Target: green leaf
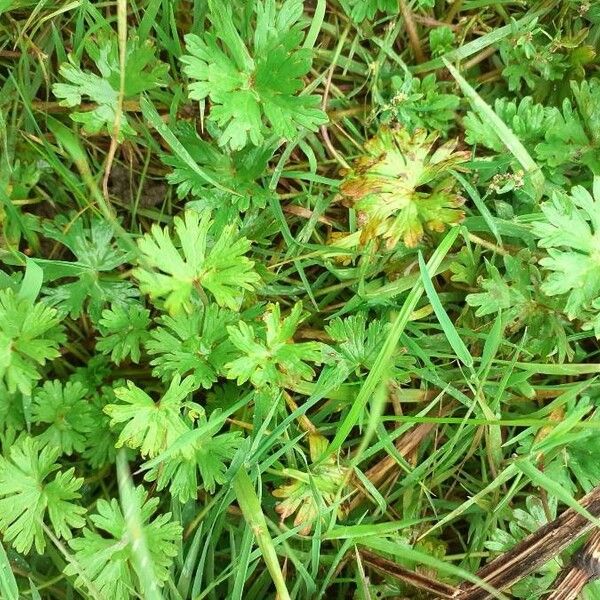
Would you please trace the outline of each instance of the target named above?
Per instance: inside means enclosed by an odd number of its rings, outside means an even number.
[[[466,300],[468,305],[477,308],[475,315],[479,317],[502,313],[502,318],[508,329],[508,333],[517,333],[527,329],[527,353],[546,357],[558,354],[560,362],[567,356],[572,357],[573,353],[568,340],[566,330],[568,323],[562,313],[560,302],[545,296],[541,290],[541,276],[539,271],[532,263],[531,254],[525,250],[515,256],[506,255],[503,259],[504,268],[502,272],[492,263],[486,262],[488,277],[478,280],[481,291],[467,295]]]
[[[238,235],[235,225],[227,225],[219,232],[215,231],[209,212],[204,212],[201,217],[196,211],[187,210],[182,217],[174,218],[174,231],[179,241],[175,244],[168,229],[153,225],[150,233],[139,240],[138,244],[144,259],[139,268],[134,269],[134,275],[139,280],[141,291],[150,295],[152,299],[165,298],[165,308],[174,315],[190,305],[192,298],[202,298],[205,289],[212,294],[218,304],[237,311],[242,303],[243,290],[253,291],[261,279],[253,270],[254,263],[245,256],[250,247],[250,241]]]
[[[184,503],[197,497],[199,486],[198,473],[205,491],[213,494],[217,486],[226,483],[227,463],[233,458],[241,443],[241,432],[218,433],[224,424],[219,410],[213,412],[207,421],[204,411],[200,411],[198,423],[193,436],[180,437],[174,451],[151,467],[145,478],[149,481],[156,481],[158,491],[169,486],[170,493]]]
[[[519,101],[502,98],[496,99],[494,106],[494,112],[502,122],[506,124],[524,145],[529,148],[534,148],[538,143],[543,142],[546,133],[552,125],[554,109],[535,103],[531,97],[527,96]],[[495,124],[490,121],[481,111],[468,111],[463,121],[466,141],[472,145],[482,146],[500,153],[504,151],[506,147]]]
[[[60,282],[57,287],[45,287],[43,292],[48,303],[65,311],[73,318],[79,317],[84,311],[88,312],[94,321],[98,321],[105,306],[110,303],[125,306],[140,294],[128,281],[121,278],[118,268],[132,258],[130,253],[125,251],[114,241],[114,229],[110,222],[97,218],[92,219],[88,228],[81,217],[71,219],[65,216],[59,216],[55,220],[44,225],[44,232],[47,237],[57,241],[64,246],[76,257],[76,261],[58,265],[51,260],[46,271],[53,274],[49,279]]]
[[[43,528],[43,524],[48,517],[55,535],[67,539],[71,538],[71,529],[83,526],[85,509],[72,501],[80,498],[79,490],[83,483],[83,478],[74,478],[74,469],[59,471],[60,466],[56,461],[60,453],[60,449],[50,446],[41,447],[40,442],[30,437],[26,436],[10,448],[8,457],[0,456],[0,529],[6,542],[10,542],[18,552],[27,553],[34,544],[39,555],[44,551],[46,543]],[[54,478],[49,480],[54,472]]]
[[[356,23],[361,23],[366,19],[372,19],[376,16],[377,12],[382,12],[390,14],[396,14],[398,10],[397,0],[346,0],[341,2],[346,11]]]
[[[285,386],[288,382],[313,379],[315,372],[309,363],[321,364],[326,358],[325,352],[326,346],[318,342],[310,342],[294,343],[293,336],[304,316],[301,303],[296,304],[289,315],[282,319],[279,303],[271,306],[264,316],[265,328],[257,332],[254,327],[243,321],[234,326],[229,326],[228,330],[231,342],[242,352],[242,356],[225,365],[226,377],[237,380],[238,385],[249,381],[257,388],[269,385]]]
[[[51,445],[60,449],[61,453],[70,455],[74,452],[82,453],[87,444],[87,434],[95,427],[87,397],[87,390],[81,383],[70,381],[63,385],[59,380],[45,382],[42,388],[37,391],[34,396],[32,411],[32,419],[37,424],[43,424],[45,428],[38,438],[42,443]]]
[[[392,323],[390,330],[379,351],[373,367],[362,384],[359,392],[339,427],[334,438],[330,444],[324,457],[335,453],[342,445],[359,419],[366,405],[380,385],[389,370],[389,366],[398,344],[401,335],[424,290],[421,284],[417,283],[410,291],[400,311]],[[447,233],[432,256],[427,265],[429,271],[434,273],[458,236],[459,228],[454,228]]]
[[[528,535],[535,532],[548,523],[548,518],[541,500],[533,496],[528,496],[525,500],[525,509],[521,508],[514,509],[507,520],[508,530],[497,528],[493,531],[489,539],[485,544],[486,548],[496,553],[503,553],[510,550]],[[524,578],[511,587],[511,594],[518,598],[526,600],[540,597],[550,586],[558,574],[561,566],[559,561],[555,559],[550,561],[535,573]],[[552,517],[556,517],[556,502],[551,501],[549,508]]]
[[[118,439],[118,433],[111,429],[110,424],[110,417],[103,411],[106,405],[115,402],[114,388],[103,384],[96,392],[90,400],[88,406],[93,420],[94,426],[87,434],[86,439],[86,448],[83,453],[83,456],[93,469],[99,469],[115,462],[116,456],[116,450],[115,446]]]
[[[195,199],[187,206],[202,209],[221,209],[224,204],[231,205],[240,210],[247,210],[252,207],[264,208],[268,200],[273,194],[268,188],[262,185],[260,180],[273,153],[273,147],[264,146],[252,147],[235,152],[224,152],[200,138],[192,124],[185,122],[178,122],[173,132],[195,163],[193,168],[176,153],[172,155],[163,154],[161,157],[164,163],[173,168],[172,172],[167,175],[168,182],[176,187],[178,198],[185,198],[191,195]],[[210,181],[227,182],[234,192],[214,186]],[[197,172],[200,165],[203,173]]]
[[[89,580],[100,593],[102,598],[111,598],[115,600],[130,600],[132,590],[145,588],[138,581],[135,569],[136,559],[134,555],[137,551],[126,519],[116,499],[109,501],[100,498],[96,504],[96,513],[90,516],[95,529],[85,528],[82,536],[71,540],[69,544],[74,551],[74,560],[65,567],[64,572],[68,577],[75,577],[75,585],[84,589]],[[171,513],[166,512],[152,519],[159,502],[158,498],[147,499],[147,492],[139,485],[133,493],[131,502],[135,502],[139,508],[139,525],[142,531],[137,534],[144,536],[151,560],[145,567],[152,570],[153,576],[161,584],[167,580],[173,559],[177,554],[182,528],[178,523],[171,521]]]
[[[120,387],[115,390],[115,396],[120,403],[108,404],[103,411],[111,417],[111,426],[121,423],[125,423],[117,442],[117,447],[127,446],[135,449],[139,448],[142,456],[155,456],[167,447],[188,429],[182,414],[183,407],[187,405],[195,409],[193,403],[183,402],[193,390],[197,387],[192,377],[186,377],[183,382],[177,374],[173,379],[168,389],[162,397],[159,402],[155,402],[147,393],[138,387],[132,381],[127,382],[127,387]]]
[[[12,568],[5,550],[2,544],[0,542],[0,587],[1,597],[7,600],[19,600],[19,589]]]
[[[386,102],[382,104],[378,112],[382,122],[398,123],[409,130],[411,134],[418,128],[446,133],[454,125],[456,113],[460,100],[456,95],[444,93],[436,79],[435,74],[430,74],[421,79],[406,73],[403,77],[397,76],[392,77],[389,92],[386,96]],[[438,31],[443,28],[439,28],[432,31]]]
[[[149,338],[150,312],[138,304],[131,304],[127,306],[114,305],[111,309],[105,309],[102,313],[102,317],[98,322],[102,336],[96,343],[96,349],[105,354],[110,354],[111,360],[118,365],[130,356],[133,363],[139,363],[141,355],[141,346]]]
[[[592,309],[592,304],[600,295],[600,262],[599,258],[600,212],[600,178],[594,178],[593,195],[580,185],[572,188],[570,195],[555,193],[551,201],[542,205],[544,219],[536,222],[533,227],[534,234],[539,238],[539,247],[547,249],[548,255],[540,260],[541,267],[550,272],[542,285],[542,291],[550,296],[563,295],[566,300],[565,311],[570,319],[585,315],[585,311]]]
[[[101,36],[97,44],[88,38],[86,44],[86,52],[95,64],[100,75],[80,68],[73,56],[69,56],[69,62],[61,64],[60,74],[69,83],[54,83],[52,90],[62,106],[73,107],[79,106],[85,97],[98,105],[94,109],[83,112],[75,111],[70,115],[73,120],[82,124],[86,132],[93,134],[102,130],[112,135],[115,126],[121,77],[120,70],[118,41],[115,36]],[[147,41],[142,43],[132,39],[127,42],[124,99],[138,98],[141,93],[166,85],[168,66],[156,60],[151,42]],[[119,133],[120,141],[126,136],[135,136],[135,131],[130,124],[126,114],[122,114]]]
[[[354,371],[357,375],[362,376],[373,367],[381,345],[381,340],[385,338],[392,324],[376,319],[368,319],[367,313],[361,312],[344,319],[338,318],[333,319],[325,326],[325,330],[335,343],[331,346],[340,354],[331,359],[333,369],[338,373],[342,371],[346,371],[346,376]],[[390,373],[398,381],[403,381],[414,362],[413,358],[405,354],[402,349],[398,348]]]
[[[28,300],[18,298],[11,289],[0,291],[0,376],[11,393],[17,390],[30,396],[33,383],[42,377],[38,367],[44,365],[47,361],[60,356],[59,348],[65,338],[57,311],[40,302],[34,303]]]
[[[539,167],[535,162],[519,139],[494,111],[448,61],[444,59],[444,64],[456,80],[475,111],[479,114],[481,118],[486,120],[496,135],[517,160],[524,170],[526,174],[530,176],[538,197],[541,197],[545,184],[545,178]]]
[[[224,369],[225,364],[235,355],[233,345],[228,341],[227,326],[238,320],[234,314],[213,304],[204,307],[199,305],[190,313],[180,313],[173,317],[163,316],[158,320],[159,326],[150,332],[150,337],[145,345],[147,352],[154,357],[150,364],[154,366],[153,374],[165,380],[171,380],[175,374],[192,376],[196,386],[210,389]]]
[[[312,50],[301,46],[303,34],[299,21],[303,8],[303,0],[287,0],[278,8],[274,0],[258,0],[254,6],[256,21],[253,39],[245,44],[233,23],[233,6],[230,2],[220,3],[209,2],[212,26],[202,37],[190,33],[185,37],[188,54],[180,58],[185,65],[184,71],[193,81],[189,87],[190,98],[203,101],[208,97],[212,104],[209,118],[222,129],[218,144],[237,150],[250,143],[258,147],[272,135],[294,141],[301,129],[315,130],[328,119],[320,108],[318,96],[299,94],[303,87],[302,78],[311,70]]]
[[[544,474],[529,461],[524,459],[515,462],[516,467],[530,479],[535,484],[544,489],[550,494],[596,525],[600,524],[600,520],[595,517],[575,499],[572,495],[553,479]]]

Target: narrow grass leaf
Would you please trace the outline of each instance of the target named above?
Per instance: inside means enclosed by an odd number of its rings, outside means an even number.
[[[545,179],[541,170],[518,138],[513,132],[498,116],[492,108],[488,105],[468,82],[463,78],[455,67],[446,60],[443,61],[445,65],[457,82],[474,109],[484,121],[488,122],[496,134],[530,177],[538,196],[541,197],[545,184]]]
[[[354,426],[358,423],[367,403],[377,389],[389,366],[391,358],[396,350],[399,340],[410,317],[424,291],[422,284],[419,283],[413,287],[396,317],[371,369],[364,382],[352,406],[337,430],[336,434],[326,451],[325,455],[331,455],[341,448]],[[428,270],[435,272],[452,246],[459,232],[459,228],[452,228],[443,239],[428,263]]]
[[[155,575],[155,569],[144,533],[140,507],[136,497],[134,484],[128,467],[126,451],[122,450],[117,455],[117,479],[123,514],[131,541],[132,554],[135,568],[144,598],[148,600],[162,600],[163,598],[160,587]]]
[[[475,186],[470,183],[466,178],[456,171],[451,171],[452,176],[458,181],[468,194],[476,208],[478,210],[488,226],[490,231],[494,236],[500,247],[503,244],[500,232],[496,222],[497,220],[492,214],[478,192]]]
[[[291,600],[273,541],[269,533],[267,523],[252,481],[244,468],[240,467],[234,477],[232,483],[233,490],[241,510],[248,526],[253,533],[278,594],[280,600]]]
[[[459,335],[445,310],[431,281],[431,277],[425,263],[421,252],[419,252],[418,258],[421,275],[421,282],[440,324],[449,343],[457,356],[466,367],[472,367],[474,362],[473,358]]]

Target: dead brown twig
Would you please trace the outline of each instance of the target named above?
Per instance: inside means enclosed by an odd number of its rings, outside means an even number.
[[[497,590],[505,590],[524,577],[528,575],[556,556],[577,539],[592,529],[594,525],[590,520],[572,508],[568,508],[553,521],[545,525],[519,543],[512,549],[484,566],[477,574],[478,577]],[[486,600],[493,597],[476,584],[469,583],[461,585],[461,593],[457,598],[461,600]],[[600,485],[580,500],[580,504],[594,517],[600,516]]]
[[[600,531],[597,531],[592,534],[587,542],[574,556],[570,564],[563,571],[554,583],[553,588],[547,597],[547,600],[575,600],[578,596],[584,586],[591,581],[600,577]]]
[[[421,574],[411,571],[400,566],[393,562],[367,550],[360,550],[360,555],[364,563],[370,566],[380,572],[402,581],[417,588],[433,593],[436,597],[450,599],[455,598],[457,590],[451,586]]]
[[[455,588],[446,584],[403,568],[390,561],[371,552],[361,550],[361,555],[366,563],[384,574],[435,594],[437,598],[452,598],[456,600],[486,600],[494,597],[488,589],[500,591],[506,590],[553,558],[582,536],[594,528],[594,524],[585,516],[569,507],[554,520],[527,537],[510,550],[493,560],[478,571],[477,577],[486,584],[487,589],[476,583],[466,582]],[[575,600],[584,586],[589,582],[600,577],[600,530],[596,529],[587,542],[558,577],[546,600]],[[594,517],[600,517],[600,485],[580,500],[580,505]]]

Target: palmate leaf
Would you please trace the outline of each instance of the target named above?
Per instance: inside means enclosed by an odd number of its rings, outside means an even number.
[[[533,99],[528,96],[518,102],[504,98],[496,99],[493,109],[500,118],[515,134],[526,147],[532,149],[538,144],[542,142],[553,121],[555,109],[534,103]],[[466,141],[472,145],[483,146],[499,153],[505,152],[505,146],[492,125],[475,112],[469,111],[463,121]]]
[[[82,70],[73,56],[69,56],[69,62],[61,64],[60,74],[69,83],[57,83],[53,85],[52,90],[62,106],[75,107],[80,105],[84,97],[96,103],[96,107],[92,110],[82,112],[76,111],[70,115],[73,120],[82,124],[87,133],[96,133],[103,130],[113,135],[120,87],[119,49],[116,36],[104,36],[96,43],[88,37],[85,46],[88,56],[93,60],[100,75],[90,71]],[[124,99],[138,98],[141,93],[166,84],[168,66],[156,60],[154,50],[151,43],[132,39],[127,42]],[[124,112],[121,116],[119,138],[135,135],[135,131],[130,124],[127,116]]]
[[[139,281],[142,292],[149,294],[152,299],[163,298],[165,307],[172,314],[177,313],[190,306],[192,299],[200,300],[205,289],[211,293],[219,305],[236,311],[241,305],[244,290],[252,291],[261,279],[253,270],[253,262],[245,256],[251,244],[246,238],[238,236],[235,225],[226,225],[220,233],[214,230],[210,214],[205,212],[200,216],[196,211],[187,210],[182,217],[174,218],[174,230],[179,243],[175,244],[168,229],[153,225],[150,233],[139,240],[139,247],[144,256],[143,265],[133,271]]]
[[[61,283],[54,288],[47,287],[43,289],[47,302],[66,312],[73,318],[78,318],[86,309],[94,321],[98,321],[105,306],[110,303],[125,306],[140,294],[128,281],[122,279],[117,269],[130,259],[130,254],[119,248],[114,239],[114,231],[111,223],[94,217],[87,227],[83,219],[60,216],[43,226],[46,237],[57,241],[69,249],[76,258],[76,262],[48,261],[48,271],[53,273],[51,278]]]
[[[268,310],[263,317],[265,328],[255,332],[255,328],[243,321],[236,325],[227,327],[231,342],[242,352],[242,356],[225,365],[226,377],[236,380],[240,384],[250,381],[257,388],[269,385],[283,385],[292,381],[311,380],[316,373],[310,363],[321,364],[326,358],[326,346],[319,342],[310,342],[294,343],[293,336],[303,317],[302,303],[297,303],[288,316],[282,319],[278,302]]]
[[[444,93],[436,79],[435,74],[430,74],[422,79],[406,74],[402,77],[394,75],[391,79],[391,88],[388,101],[380,108],[379,115],[382,122],[387,123],[398,123],[413,133],[415,129],[428,129],[445,132],[453,126],[459,102],[458,95]]]
[[[99,469],[108,464],[114,464],[117,452],[116,447],[119,432],[110,427],[110,417],[103,411],[106,405],[115,402],[116,398],[112,387],[104,385],[93,395],[88,404],[89,411],[93,420],[94,426],[87,434],[86,439],[86,447],[82,455],[92,468]]]
[[[87,435],[95,426],[87,397],[87,389],[80,383],[76,381],[70,381],[63,385],[59,380],[46,381],[41,389],[35,393],[32,411],[32,418],[35,423],[43,425],[44,429],[38,437],[43,443],[47,443],[60,449],[63,454],[70,455],[74,452],[82,452],[87,444]]]
[[[177,451],[172,451],[163,459],[159,456],[147,473],[145,480],[157,482],[157,489],[161,490],[169,486],[170,493],[182,503],[197,497],[200,482],[208,493],[214,493],[217,485],[225,484],[227,464],[234,456],[242,441],[240,432],[218,433],[223,423],[219,410],[214,410],[207,421],[204,411],[200,412],[196,429],[191,429],[177,441]]]
[[[476,308],[475,316],[480,317],[501,313],[506,324],[506,330],[510,335],[527,330],[527,352],[547,358],[556,354],[561,362],[567,357],[572,357],[573,353],[565,329],[568,324],[560,309],[560,302],[544,295],[541,289],[541,276],[538,269],[532,263],[532,258],[529,252],[523,250],[518,256],[504,256],[504,269],[502,273],[493,263],[486,263],[488,277],[479,279],[480,292],[469,294],[466,299],[468,305]]]
[[[134,590],[139,589],[134,556],[136,549],[132,540],[122,511],[116,499],[109,501],[100,498],[96,504],[97,513],[90,517],[95,529],[85,528],[82,537],[72,539],[69,543],[74,552],[74,560],[65,567],[65,575],[75,577],[76,586],[84,588],[91,582],[102,598],[117,600],[128,600],[133,597]],[[168,579],[170,566],[178,551],[177,546],[181,537],[182,527],[176,522],[171,521],[171,513],[164,513],[152,519],[159,502],[158,498],[147,499],[147,492],[140,486],[135,489],[135,498],[140,507],[143,531],[151,559],[148,569],[153,569],[156,580],[162,584]]]
[[[529,534],[535,532],[548,523],[548,518],[542,502],[538,497],[528,496],[525,501],[526,509],[516,508],[508,518],[508,531],[498,528],[493,533],[486,546],[491,552],[501,553],[511,550],[514,546]],[[511,592],[515,597],[530,600],[540,598],[554,580],[560,570],[560,562],[555,559],[546,564],[537,572],[524,578],[511,587]],[[549,509],[553,519],[556,515],[556,503],[552,502]]]
[[[0,447],[8,448],[17,437],[19,433],[25,430],[27,425],[24,412],[23,399],[21,392],[9,393],[5,385],[0,382]]]
[[[120,387],[115,389],[115,396],[121,403],[107,404],[103,411],[111,417],[111,426],[121,423],[125,424],[119,436],[116,446],[121,447],[125,445],[135,449],[139,448],[142,456],[154,457],[166,448],[187,430],[187,425],[182,415],[182,409],[186,406],[197,412],[198,406],[184,400],[197,387],[192,377],[187,377],[182,381],[177,374],[173,379],[168,389],[159,402],[155,402],[147,393],[131,382],[127,382],[127,387]]]
[[[121,306],[117,305],[103,311],[99,324],[102,337],[97,341],[96,348],[104,354],[110,354],[111,360],[117,364],[121,364],[129,356],[134,364],[139,362],[141,354],[141,345],[149,338],[150,312],[138,304],[132,304],[128,306]]]
[[[397,14],[398,7],[397,0],[342,0],[342,4],[347,12],[356,23],[360,23],[366,19],[372,19],[376,16],[377,12],[382,12],[392,14]]]
[[[574,101],[568,98],[564,100],[561,107],[547,106],[534,102],[531,97],[525,97],[519,102],[505,98],[496,100],[494,108],[499,117],[509,126],[542,167],[550,178],[563,184],[575,165],[588,167],[596,174],[600,173],[600,137],[598,133],[600,124],[600,80],[595,78],[588,81],[570,82]],[[472,112],[468,112],[464,120],[466,142],[494,150],[498,153],[504,153],[504,145],[489,123]]]
[[[191,195],[195,199],[187,206],[196,206],[200,209],[220,209],[225,204],[231,205],[240,210],[246,210],[251,207],[264,208],[269,198],[273,196],[273,192],[261,184],[260,180],[273,153],[273,147],[263,146],[251,147],[235,152],[224,152],[200,138],[194,126],[190,123],[181,121],[174,128],[174,133],[195,162],[214,180],[226,182],[229,188],[235,190],[236,194],[221,190],[207,183],[205,179],[177,156],[164,154],[160,158],[174,170],[166,176],[169,183],[176,186],[178,198],[184,198]]]
[[[571,81],[571,89],[575,102],[565,99],[562,106],[562,110],[555,108],[552,113],[552,120],[546,130],[545,140],[536,147],[536,155],[551,167],[567,166],[574,163],[584,165],[593,171],[594,175],[600,175],[600,79],[594,78],[587,81],[577,82]]]
[[[165,380],[171,380],[176,373],[182,376],[191,375],[196,385],[208,389],[215,383],[224,366],[232,357],[233,345],[228,341],[227,326],[238,320],[234,314],[213,304],[204,307],[199,305],[190,313],[181,313],[173,317],[164,316],[159,319],[159,326],[150,332],[150,337],[145,346],[148,353],[154,357],[151,363],[154,367],[153,374]]]
[[[374,237],[384,238],[388,247],[393,249],[401,239],[406,246],[413,247],[417,245],[426,231],[443,231],[447,225],[460,222],[465,217],[460,207],[465,200],[455,191],[456,181],[447,171],[457,167],[468,158],[468,153],[455,151],[457,141],[449,141],[434,149],[437,138],[435,134],[429,135],[423,130],[418,130],[412,135],[405,129],[384,127],[365,144],[365,155],[359,158],[344,180],[340,188],[342,202],[358,211],[362,243]]]
[[[337,371],[346,370],[348,374],[353,372],[357,375],[362,375],[373,368],[383,340],[387,337],[391,324],[377,319],[368,320],[367,313],[362,312],[344,319],[338,318],[332,319],[329,324],[325,326],[325,331],[333,339],[332,348],[340,354],[333,360],[330,368]],[[399,347],[390,366],[390,375],[397,381],[402,381],[408,377],[408,371],[414,363],[414,358],[404,354]]]
[[[42,377],[38,368],[49,360],[56,358],[60,355],[59,348],[65,338],[57,311],[43,303],[35,302],[18,297],[12,289],[0,290],[0,376],[7,386],[8,392],[12,393],[18,390],[27,395],[31,394],[33,383]]]
[[[334,504],[339,491],[343,487],[348,469],[340,464],[336,458],[331,456],[325,461],[319,460],[327,448],[328,440],[319,434],[310,434],[309,438],[311,459],[315,464],[308,465],[304,472],[297,469],[285,469],[285,475],[293,481],[276,488],[272,495],[279,499],[276,506],[276,510],[284,520],[295,514],[293,525],[300,528],[299,533],[305,535],[309,534],[315,522],[320,518],[324,520],[327,514],[327,509]],[[343,517],[343,511],[340,506],[337,511],[339,518]]]
[[[189,85],[190,98],[203,101],[208,97],[212,104],[209,118],[223,128],[218,143],[234,150],[244,148],[249,142],[257,147],[272,135],[289,140],[295,139],[301,129],[315,130],[328,119],[319,106],[319,97],[312,95],[300,95],[303,85],[302,79],[310,70],[313,52],[308,48],[301,48],[303,33],[299,21],[303,11],[303,0],[285,0],[279,8],[274,0],[260,0],[255,3],[256,22],[253,39],[247,44],[235,27],[233,15],[234,6],[231,0],[223,2],[209,2],[211,27],[201,38],[193,33],[185,37],[188,54],[182,57],[185,73],[194,81]]]
[[[83,478],[75,478],[73,468],[63,472],[59,470],[60,466],[56,461],[60,453],[58,448],[50,446],[43,447],[38,440],[26,436],[11,447],[6,457],[0,455],[0,528],[5,540],[10,542],[18,552],[27,553],[34,544],[37,552],[41,554],[44,550],[46,543],[42,524],[48,519],[55,535],[67,539],[71,538],[71,529],[83,527],[85,509],[72,501],[80,498],[79,490],[83,483]],[[50,478],[54,472],[54,479]]]
[[[540,260],[541,266],[549,272],[542,285],[541,290],[549,296],[563,296],[565,300],[565,312],[570,319],[585,317],[592,308],[592,304],[600,295],[600,177],[595,177],[593,188],[593,196],[583,187],[577,186],[572,189],[570,195],[555,194],[552,201],[542,205],[544,218],[534,224],[533,231],[539,239],[538,245],[542,248],[547,249],[548,255]]]

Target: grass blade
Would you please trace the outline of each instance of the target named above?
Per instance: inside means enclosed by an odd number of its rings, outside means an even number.
[[[472,108],[486,121],[490,124],[499,138],[523,168],[526,174],[530,176],[538,197],[541,197],[545,184],[545,178],[541,170],[520,141],[510,128],[501,120],[492,108],[488,105],[468,82],[463,78],[455,67],[446,60],[443,61],[445,65],[459,85],[465,95],[471,104]]]
[[[267,523],[252,481],[244,468],[240,467],[232,480],[232,486],[241,510],[248,526],[254,535],[280,600],[291,600],[272,539],[269,533]]]
[[[325,455],[331,455],[341,448],[354,426],[358,423],[367,403],[381,383],[403,332],[415,307],[423,293],[424,289],[421,283],[416,283],[408,295],[401,309],[393,323],[388,336],[379,352],[372,368],[365,380],[351,408],[337,430],[336,435],[325,452]],[[459,228],[452,228],[446,235],[432,256],[428,264],[428,268],[431,272],[435,272],[450,249],[459,234]]]
[[[473,358],[457,332],[441,303],[438,295],[431,281],[431,277],[425,263],[421,252],[419,252],[418,259],[422,277],[421,281],[427,296],[432,306],[436,316],[453,350],[464,365],[470,368],[473,366]]]
[[[131,541],[132,553],[134,560],[134,565],[144,597],[148,600],[163,600],[158,581],[155,575],[155,570],[144,533],[141,515],[141,509],[135,495],[135,487],[129,469],[125,451],[121,450],[117,456],[117,468],[118,484],[123,514]]]

